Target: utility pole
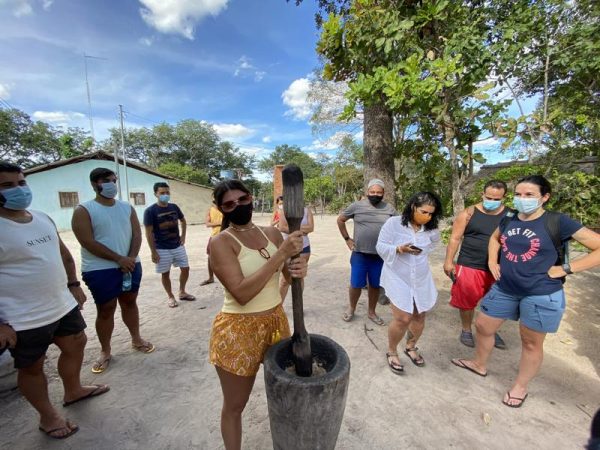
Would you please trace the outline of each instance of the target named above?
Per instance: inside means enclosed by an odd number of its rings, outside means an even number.
[[[87,98],[88,106],[88,116],[90,124],[90,130],[92,142],[92,149],[96,148],[95,147],[95,135],[93,121],[93,117],[91,99],[90,89],[88,75],[88,71],[87,60],[90,59],[106,60],[106,58],[97,57],[88,55],[84,52],[83,56],[84,58],[85,79],[86,85]]]
[[[126,201],[128,202],[130,201],[129,196],[129,191],[128,176],[127,165],[126,152],[124,138],[124,120],[123,109],[122,105],[119,105],[120,119],[121,146],[121,151],[122,155],[125,174],[126,196]]]

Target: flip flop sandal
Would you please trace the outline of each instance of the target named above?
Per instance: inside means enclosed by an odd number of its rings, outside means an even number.
[[[452,362],[451,363],[460,368],[462,368],[472,372],[482,377],[486,377],[487,375],[487,371],[486,373],[482,373],[470,367],[465,364],[464,363],[465,360],[461,359],[454,359],[450,361]]]
[[[92,385],[96,387],[96,388],[87,394],[75,400],[70,401],[66,401],[63,403],[63,407],[67,407],[81,401],[94,397],[102,395],[109,391],[110,387],[107,385]]]
[[[190,294],[186,294],[188,295],[181,296],[180,295],[179,300],[184,301],[195,301],[196,299],[196,297]]]
[[[155,350],[155,346],[152,343],[148,342],[147,343],[139,345],[135,345],[131,344],[133,349],[143,353],[151,353]]]
[[[374,317],[368,316],[369,320],[370,320],[374,323],[381,326],[384,325],[384,321],[379,316],[375,315]]]
[[[60,436],[55,436],[51,434],[66,428],[68,429],[70,424],[71,423],[67,421],[65,425],[61,427],[50,430],[46,430],[39,426],[39,430],[46,434],[49,437],[55,439],[65,439],[71,436],[79,431],[79,427],[77,426],[76,426],[70,430],[67,434]]]
[[[174,298],[169,298],[167,304],[169,308],[174,308],[179,306],[177,302]]]
[[[505,405],[512,408],[520,408],[528,397],[528,392],[523,398],[513,397],[510,395],[510,391],[507,391],[507,394],[508,398],[506,401],[504,400],[501,402]],[[511,400],[515,400],[519,402],[515,404],[513,404],[507,403]]]
[[[386,354],[388,366],[393,373],[397,375],[400,375],[404,373],[404,366],[401,364],[395,364],[390,358],[394,356],[398,356],[398,354],[394,352],[387,352]]]
[[[418,348],[416,347],[412,347],[414,348],[407,348],[404,350],[404,354],[406,354],[413,363],[414,364],[418,367],[422,367],[425,365],[425,361],[421,355],[417,353]],[[418,354],[417,355],[417,357],[413,358],[410,354],[410,352],[414,352]]]
[[[354,317],[354,313],[351,313],[345,312],[342,317],[342,318],[345,322],[349,322],[352,321],[353,317]]]
[[[98,374],[102,373],[108,369],[112,357],[108,357],[103,360],[97,360],[94,364],[91,370],[93,374]]]

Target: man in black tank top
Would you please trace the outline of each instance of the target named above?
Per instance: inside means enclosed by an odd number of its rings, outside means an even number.
[[[503,181],[491,180],[485,184],[481,202],[466,209],[457,216],[452,227],[452,233],[447,248],[443,271],[453,280],[450,305],[459,309],[462,326],[460,342],[469,347],[475,346],[472,330],[472,324],[475,307],[491,287],[495,280],[488,268],[488,243],[491,236],[508,210],[502,203],[508,187]],[[495,339],[495,347],[500,348],[507,348],[504,342],[497,333]],[[460,246],[460,250],[456,266],[453,260]]]

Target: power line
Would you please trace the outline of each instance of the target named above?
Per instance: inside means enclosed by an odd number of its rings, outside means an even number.
[[[133,113],[129,111],[125,110],[126,111],[122,111],[127,115],[125,116],[130,116],[146,122],[151,123],[156,125],[160,125],[161,123],[162,122],[157,122],[151,119],[146,118]]]
[[[10,109],[15,109],[12,105],[2,98],[0,96],[0,104]]]

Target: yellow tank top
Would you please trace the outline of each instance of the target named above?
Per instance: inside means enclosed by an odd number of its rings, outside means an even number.
[[[238,314],[262,312],[273,308],[282,302],[279,291],[279,279],[281,266],[271,277],[261,291],[245,305],[238,303],[232,295],[225,288],[224,304],[221,312]],[[267,261],[257,250],[246,247],[231,233],[227,229],[225,230],[241,247],[238,259],[244,277],[250,276],[262,267]],[[266,248],[271,256],[277,251],[277,247],[274,245],[259,226],[258,228],[269,243]]]
[[[214,223],[217,222],[222,223],[223,217],[223,215],[216,207],[212,206],[211,207],[209,211],[210,218],[210,222]],[[221,227],[220,226],[218,227],[212,227],[211,230],[211,237],[216,235],[221,231]]]

